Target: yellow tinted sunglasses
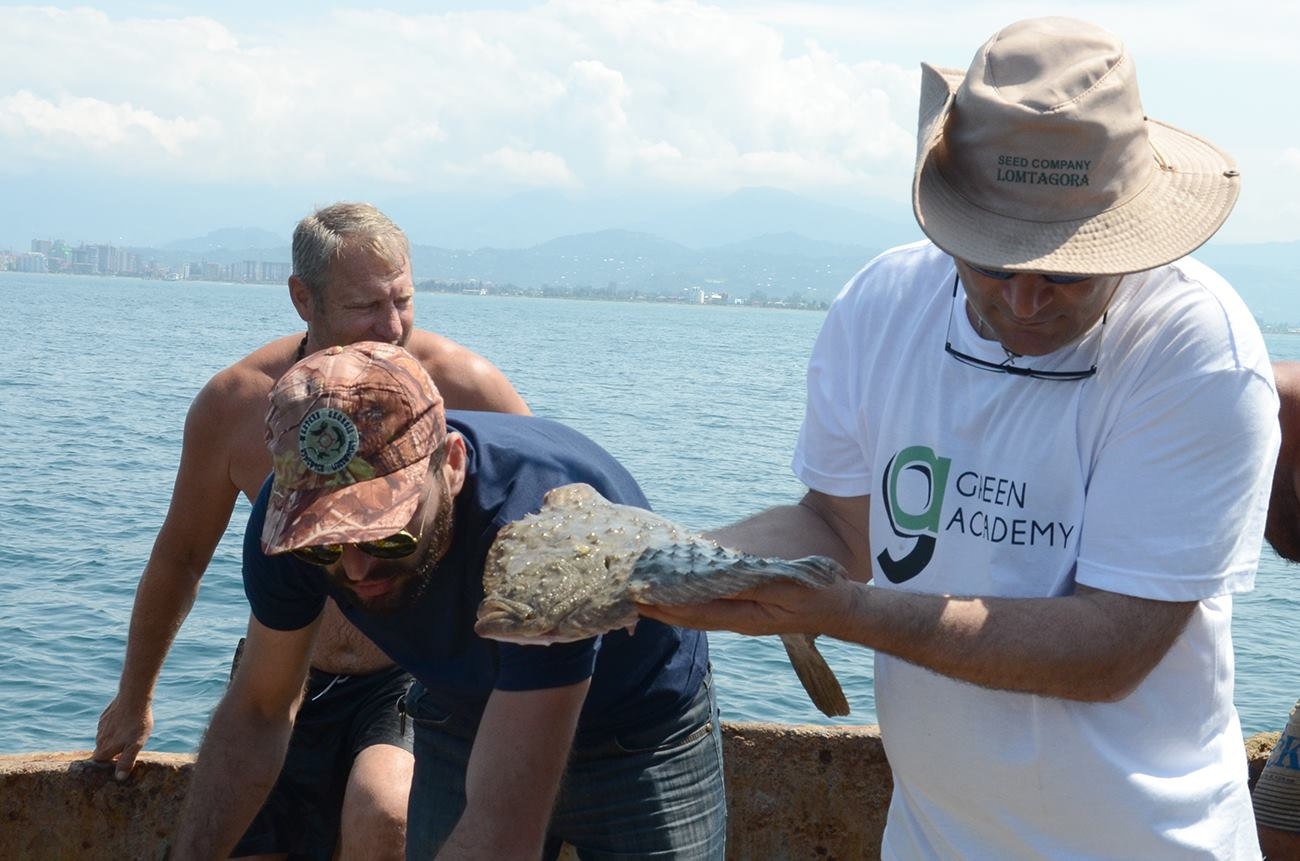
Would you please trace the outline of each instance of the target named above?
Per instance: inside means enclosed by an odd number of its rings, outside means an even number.
[[[419,538],[404,529],[392,535],[380,539],[352,544],[360,551],[376,558],[390,560],[403,558],[414,553],[418,545]],[[305,562],[319,566],[328,566],[337,562],[341,557],[345,544],[335,543],[301,547],[290,551],[295,557]]]

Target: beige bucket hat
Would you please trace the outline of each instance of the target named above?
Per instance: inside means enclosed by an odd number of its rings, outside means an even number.
[[[1016,22],[997,33],[978,51],[967,73],[923,64],[913,205],[921,229],[946,253],[976,265],[1005,270],[1079,274],[1120,274],[1150,269],[1186,255],[1209,239],[1226,219],[1239,194],[1239,174],[1231,157],[1207,141],[1144,116],[1133,63],[1118,38],[1091,23],[1052,16]]]

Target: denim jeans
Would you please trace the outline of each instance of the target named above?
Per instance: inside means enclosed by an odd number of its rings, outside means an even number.
[[[550,821],[544,859],[555,859],[564,841],[572,845],[584,861],[629,861],[633,859],[674,859],[678,861],[721,861],[724,857],[726,818],[719,719],[711,679],[707,675],[698,695],[685,710],[653,727],[588,744],[575,741]],[[446,714],[416,682],[406,707],[415,727],[415,768],[408,811],[407,860],[430,861],[453,829],[465,806],[464,779],[478,718]]]

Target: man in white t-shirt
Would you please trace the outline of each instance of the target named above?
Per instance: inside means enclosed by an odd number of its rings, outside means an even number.
[[[829,554],[843,562],[849,577],[821,591],[780,583],[693,608],[645,607],[644,614],[679,624],[757,634],[824,634],[873,648],[880,729],[896,780],[881,852],[884,859],[1258,859],[1241,730],[1233,702],[1232,595],[1252,589],[1278,438],[1277,397],[1264,342],[1246,306],[1221,277],[1187,256],[1218,229],[1236,201],[1239,176],[1230,158],[1211,144],[1145,117],[1130,57],[1116,37],[1085,22],[1049,17],[1009,25],[981,48],[966,73],[923,65],[914,211],[930,241],[894,249],[873,260],[844,288],[829,313],[809,363],[806,412],[792,466],[809,490],[799,504],[772,509],[714,534],[722,543],[769,555]]]

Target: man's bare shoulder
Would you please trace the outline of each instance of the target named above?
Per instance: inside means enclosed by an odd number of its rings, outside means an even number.
[[[457,363],[476,360],[485,361],[477,354],[468,348],[451,339],[437,333],[421,329],[413,329],[406,345],[406,349],[419,360],[429,370],[451,368]]]
[[[512,385],[494,364],[468,348],[444,336],[424,330],[414,329],[406,344],[407,350],[418,359],[431,376],[441,392],[449,409],[481,410],[527,414],[529,410]]]
[[[301,335],[278,338],[215,374],[204,386],[193,400],[186,420],[185,447],[193,455],[188,459],[183,458],[182,469],[188,476],[221,475],[252,500],[270,469],[270,458],[264,445],[265,422],[270,392],[275,382],[294,363]]]
[[[259,420],[264,414],[268,395],[275,382],[295,361],[301,335],[290,335],[275,340],[261,347],[215,374],[205,385],[195,400],[193,408],[227,413],[249,408],[259,410]]]

